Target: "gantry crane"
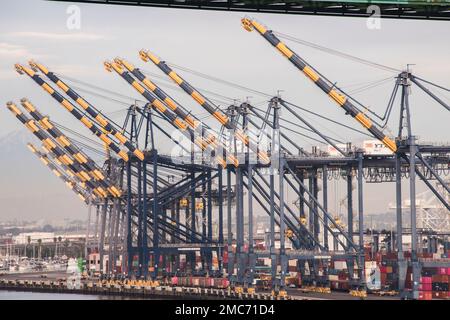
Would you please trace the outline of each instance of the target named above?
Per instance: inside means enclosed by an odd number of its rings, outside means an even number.
[[[250,18],[244,18],[241,20],[243,28],[250,32],[254,29],[262,36],[273,46],[279,50],[294,66],[304,73],[309,79],[313,81],[315,85],[328,95],[349,114],[354,118],[376,138],[383,142],[391,151],[396,152],[397,148],[396,142],[387,136],[363,113],[350,101],[350,97],[346,94],[340,91],[325,78],[320,76],[318,72],[297,54],[289,48],[270,30],[255,20]]]
[[[207,131],[203,123],[193,115],[184,111],[184,110],[177,106],[177,104],[173,99],[132,64],[123,58],[115,58],[114,62],[126,68],[130,72],[150,90],[154,94],[168,107],[188,124],[199,135],[204,138],[205,144],[211,145],[211,149],[217,152],[219,147],[225,158],[225,156],[237,167],[240,161],[230,153],[225,152],[226,147],[223,144],[213,133]]]
[[[139,53],[142,60],[146,62],[151,61],[162,71],[168,76],[181,88],[188,94],[201,106],[217,120],[219,121],[221,125],[228,129],[233,131],[234,137],[241,141],[245,146],[249,147],[251,151],[255,152],[260,160],[265,164],[270,163],[270,158],[266,151],[258,150],[258,147],[242,129],[237,128],[236,124],[226,115],[221,112],[217,106],[215,106],[197,90],[193,87],[185,80],[182,78],[163,61],[150,52],[142,49]]]
[[[160,100],[147,90],[137,81],[118,63],[107,61],[104,63],[106,70],[110,71],[114,70],[119,75],[128,83],[132,86],[149,101],[151,105],[169,121],[172,125],[189,139],[195,136],[193,130],[186,124],[185,120],[181,118],[164,105]],[[203,139],[203,137],[197,135],[193,142],[203,151],[209,148],[212,148],[211,143]],[[222,167],[226,167],[226,161],[220,153],[216,155],[216,160]],[[224,148],[222,152],[226,152]]]

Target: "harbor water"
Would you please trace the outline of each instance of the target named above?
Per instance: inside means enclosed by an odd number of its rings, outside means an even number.
[[[99,295],[90,295],[66,293],[49,293],[17,291],[6,291],[0,290],[0,300],[142,300],[143,298],[120,296],[115,296],[107,295],[109,296]]]

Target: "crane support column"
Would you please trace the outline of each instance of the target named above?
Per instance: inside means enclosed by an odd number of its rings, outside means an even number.
[[[398,259],[398,272],[399,276],[398,283],[398,287],[401,297],[404,298],[405,296],[405,285],[407,266],[404,256],[403,249],[403,236],[402,201],[401,170],[401,156],[398,154],[396,154],[395,158],[396,186],[396,233],[397,235],[396,240]]]
[[[358,177],[357,175],[358,183],[358,209],[359,223],[358,227],[359,231],[359,262],[358,260],[359,268],[359,272],[360,288],[365,288],[365,265],[364,242],[364,214],[363,191],[363,155],[362,151],[357,153],[358,163]]]
[[[234,269],[234,256],[232,248],[233,241],[232,236],[233,238],[232,229],[232,214],[231,191],[231,167],[226,167],[227,173],[227,243],[228,257],[228,261],[227,272],[230,283],[233,277]]]
[[[219,247],[217,252],[218,256],[218,270],[220,275],[224,274],[223,273],[223,249],[222,245],[224,244],[223,229],[224,225],[223,224],[223,172],[222,168],[219,164],[218,167],[218,237]]]
[[[410,203],[411,231],[411,251],[412,273],[413,277],[412,286],[412,291],[413,299],[417,299],[419,298],[418,294],[420,273],[420,268],[417,254],[418,250],[418,246],[422,243],[418,243],[416,215],[416,165],[415,160],[417,151],[416,140],[415,136],[409,136],[409,146],[410,160],[409,167],[410,183]]]
[[[153,170],[153,181],[152,185],[153,197],[153,209],[152,207],[153,215],[153,239],[154,261],[154,272],[152,276],[154,280],[158,274],[158,267],[160,259],[159,238],[158,227],[159,221],[158,212],[159,214],[158,193],[157,184],[158,166],[157,162],[158,156],[157,150],[153,148],[152,152]],[[146,255],[146,259],[148,259],[148,247],[144,248],[144,252]],[[195,232],[195,229],[192,231]]]
[[[254,253],[253,222],[253,166],[249,160],[248,162],[247,176],[248,180],[247,186],[248,196],[248,234],[249,232],[248,241],[248,258],[249,264],[248,287],[252,287],[256,262],[256,256]]]
[[[347,169],[347,209],[347,213],[348,217],[347,222],[347,231],[349,239],[353,242],[354,241],[353,218],[353,181],[352,168],[349,166]],[[349,277],[350,280],[353,280],[354,276],[354,259],[350,257],[347,261]],[[352,251],[349,240],[347,243],[348,250]]]
[[[328,211],[328,170],[327,165],[324,165],[322,169],[323,191],[322,189],[323,195],[323,207],[325,211]],[[326,215],[324,215],[324,244],[323,244],[325,249],[328,250],[329,247],[328,242],[328,219]]]

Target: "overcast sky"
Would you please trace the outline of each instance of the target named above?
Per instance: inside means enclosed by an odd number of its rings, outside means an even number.
[[[60,74],[100,86],[130,97],[116,98],[125,103],[119,103],[84,93],[90,102],[120,123],[124,120],[126,106],[135,98],[141,99],[121,78],[104,70],[102,62],[120,55],[148,71],[162,75],[152,64],[145,64],[138,58],[138,51],[143,48],[149,49],[166,61],[270,94],[275,95],[279,89],[284,99],[358,128],[358,124],[344,113],[261,37],[256,32],[248,33],[240,25],[241,13],[132,7],[105,5],[78,5],[81,9],[81,30],[69,30],[66,25],[68,4],[34,0],[2,1],[0,16],[0,138],[21,127],[4,106],[7,101],[27,97],[54,120],[88,135],[87,131],[30,79],[15,72],[13,65],[18,62],[25,64],[32,57]],[[450,88],[450,24],[446,22],[383,19],[379,30],[368,30],[365,18],[324,17],[295,15],[253,14],[257,19],[272,29],[288,35],[399,69],[411,63],[413,72],[422,77]],[[287,42],[289,46],[330,79],[351,92],[368,83],[390,78],[373,89],[355,93],[355,97],[377,113],[384,113],[393,85],[395,73],[373,68],[344,59],[295,43]],[[413,87],[410,100],[413,114],[413,129],[422,141],[449,141],[450,113]],[[232,99],[247,99],[264,109],[267,98],[213,82],[180,71],[193,85],[221,94],[227,98],[218,99],[217,104],[224,106]],[[394,186],[390,184],[382,189],[367,184],[366,209],[368,213],[384,211],[393,200]],[[365,137],[308,116],[321,130],[343,141],[361,142]],[[188,109],[201,116],[205,115],[205,111],[182,93],[169,87],[168,91]],[[2,180],[2,209],[5,213],[11,210],[8,196],[17,195],[19,189],[7,188]],[[62,200],[58,205],[64,214],[83,216],[81,204],[65,207]],[[386,133],[397,133],[398,103]],[[56,186],[43,180],[39,192],[48,189],[50,195]],[[313,142],[293,135],[297,142],[309,149]],[[449,101],[449,94],[434,90],[444,100]],[[20,204],[14,202],[14,210],[20,213]],[[339,195],[345,191],[330,190]],[[33,163],[37,167],[41,165],[33,159]],[[213,123],[209,117],[206,122]]]

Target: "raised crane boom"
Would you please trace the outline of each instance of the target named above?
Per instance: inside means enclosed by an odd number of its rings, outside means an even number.
[[[28,142],[27,146],[31,152],[35,154],[55,175],[65,182],[67,186],[77,194],[83,201],[87,203],[87,194],[83,193],[85,192],[79,188],[77,184],[73,181],[69,177],[59,170],[55,164],[44,154],[39,151],[33,144],[29,143]],[[91,195],[92,198],[95,195]]]
[[[154,94],[169,108],[178,116],[183,119],[186,123],[202,137],[203,137],[206,144],[210,145],[213,150],[218,148],[220,146],[224,157],[228,158],[236,167],[239,165],[239,160],[229,152],[225,152],[226,148],[217,138],[215,134],[208,132],[202,122],[183,110],[177,106],[176,102],[167,94],[140,71],[139,69],[134,67],[134,65],[122,58],[117,58],[113,60],[118,64],[123,66],[130,72]]]
[[[137,81],[125,70],[124,70],[122,66],[115,62],[104,61],[104,65],[107,71],[111,72],[113,70],[132,86],[143,96],[148,100],[153,107],[167,119],[171,122],[170,123],[188,138],[190,139],[194,134],[194,133],[181,118],[177,117],[176,114],[172,113],[161,101],[156,98]],[[194,143],[203,151],[210,147],[208,143],[200,136],[194,139]],[[216,157],[217,162],[226,168],[226,162],[219,153]]]
[[[70,155],[74,159],[84,168],[88,171],[89,174],[99,181],[100,185],[108,190],[112,194],[120,197],[121,193],[116,186],[110,184],[103,173],[101,168],[98,167],[94,161],[83,152],[66,136],[53,124],[48,117],[44,117],[35,107],[31,102],[26,99],[22,99],[21,104],[41,127],[55,139]]]
[[[131,143],[124,135],[114,128],[104,116],[99,112],[92,107],[92,105],[83,98],[52,72],[48,70],[45,66],[32,60],[28,64],[35,70],[39,70],[46,75],[48,79],[49,79],[65,92],[66,94],[87,112],[90,116],[96,120],[98,124],[108,132],[115,136],[119,142],[127,148],[131,152],[137,156],[141,161],[144,160],[144,154]]]
[[[317,74],[311,66],[290,49],[276,36],[269,30],[261,24],[250,18],[244,18],[241,20],[243,28],[250,32],[255,29],[272,45],[276,48],[296,67],[301,71],[319,87],[323,91],[333,99],[337,103],[349,114],[359,122],[375,137],[384,143],[391,151],[396,152],[397,148],[395,141],[387,136],[377,127],[372,122],[372,121],[355,107],[345,94],[339,92],[331,85]]]
[[[201,106],[222,124],[225,128],[233,130],[236,138],[244,143],[244,145],[249,147],[252,151],[256,153],[263,163],[270,163],[270,159],[266,152],[261,150],[258,150],[257,145],[251,142],[248,135],[242,130],[236,127],[236,126],[230,119],[230,118],[221,112],[218,107],[214,106],[200,93],[186,81],[183,79],[163,61],[162,61],[153,54],[142,49],[139,53],[142,60],[146,62],[151,61],[162,71],[168,76],[181,88],[188,94]]]
[[[73,115],[77,119],[95,135],[99,138],[111,149],[126,162],[129,161],[129,157],[127,153],[119,148],[112,140],[89,119],[78,111],[75,106],[66,99],[58,92],[53,89],[50,85],[31,69],[26,67],[19,64],[15,64],[16,71],[20,74],[26,74],[40,86]]]
[[[92,180],[88,173],[82,169],[78,163],[73,161],[52,139],[50,136],[41,129],[39,127],[33,119],[29,119],[13,102],[8,102],[7,107],[16,117],[19,121],[23,123],[39,140],[43,142],[47,149],[54,154],[59,161],[64,164],[82,180],[86,185],[88,187],[92,189],[94,193],[100,197],[106,197],[107,195],[106,191],[101,187],[97,185],[94,180]]]

